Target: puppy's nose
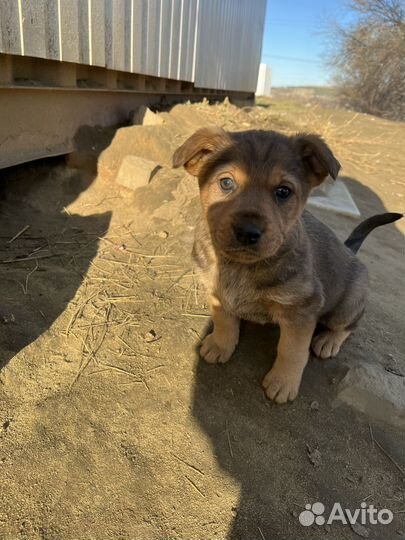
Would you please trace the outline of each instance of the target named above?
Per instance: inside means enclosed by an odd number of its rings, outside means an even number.
[[[239,224],[233,226],[235,236],[237,240],[240,244],[245,246],[257,244],[262,234],[262,230],[257,225],[249,223],[245,224]]]

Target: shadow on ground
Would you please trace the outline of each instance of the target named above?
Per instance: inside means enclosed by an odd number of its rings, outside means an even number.
[[[97,156],[110,142],[115,130],[109,130],[84,126],[76,133],[75,144],[78,150],[72,157],[72,168],[67,168],[63,157],[42,160],[0,171],[0,229],[1,233],[0,252],[0,295],[2,299],[0,309],[0,368],[4,367],[12,357],[46,331],[64,310],[80,286],[92,260],[96,255],[100,239],[108,229],[111,216],[110,212],[85,216],[71,214],[66,208],[91,185],[97,174]],[[77,171],[74,159],[82,169]]]
[[[388,489],[380,481],[387,457],[371,445],[367,419],[342,405],[337,407],[335,401],[337,384],[351,362],[359,359],[388,363],[389,357],[382,357],[383,350],[398,358],[403,314],[391,310],[393,304],[400,307],[396,297],[395,280],[404,252],[404,237],[393,225],[372,233],[359,255],[370,268],[372,290],[368,308],[357,332],[348,340],[337,360],[324,363],[311,359],[306,369],[299,398],[288,406],[277,406],[265,399],[260,383],[275,359],[279,330],[272,326],[258,326],[248,323],[242,325],[240,345],[230,362],[224,365],[208,365],[198,358],[193,403],[193,414],[211,441],[219,466],[241,485],[239,506],[233,510],[233,520],[227,540],[260,539],[324,538],[327,531],[335,538],[358,538],[350,527],[334,523],[329,530],[318,526],[302,527],[297,517],[306,504],[321,501],[330,510],[334,502],[340,502],[343,507],[354,509],[359,507],[362,500],[372,494],[372,502],[378,507],[396,509],[394,493],[401,489],[401,477],[392,463],[392,487]],[[370,215],[387,211],[375,193],[354,179],[346,178],[346,182],[365,219]],[[331,226],[344,239],[357,223],[351,218],[317,211],[316,215]],[[390,454],[398,456],[397,436],[391,429],[381,426],[375,429],[376,435]],[[397,514],[392,524],[368,526],[370,538],[394,537],[402,515]],[[382,325],[389,329],[389,336],[379,336]],[[374,270],[372,262],[383,258],[385,266],[377,265]]]

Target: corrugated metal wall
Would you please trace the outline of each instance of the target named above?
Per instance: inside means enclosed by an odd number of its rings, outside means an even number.
[[[195,86],[231,90],[255,91],[260,60],[265,14],[266,0],[200,0],[200,12],[198,28],[199,35],[198,40],[195,74]]]
[[[194,82],[196,87],[241,91],[255,91],[260,57],[266,0],[0,0],[0,52],[104,67],[115,70]]]

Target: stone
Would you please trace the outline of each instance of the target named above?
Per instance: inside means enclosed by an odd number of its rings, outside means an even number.
[[[180,144],[173,136],[173,130],[168,126],[164,125],[162,126],[132,126],[119,129],[110,144],[100,155],[98,162],[98,173],[106,179],[115,178],[122,162],[129,155],[135,155],[162,165],[171,167],[173,153]]]
[[[338,402],[343,402],[366,414],[375,420],[385,422],[397,427],[403,427],[405,420],[405,378],[385,370],[381,366],[370,364],[361,364],[350,368],[346,375],[339,384],[337,396]]]
[[[155,162],[150,161],[134,155],[128,155],[123,159],[116,178],[117,183],[129,189],[134,190],[148,184],[154,175],[161,167]]]
[[[131,122],[134,125],[144,125],[142,126],[151,125],[160,125],[164,123],[163,118],[159,115],[151,111],[149,108],[144,105],[142,105],[135,110],[132,115]]]
[[[317,449],[312,449],[308,444],[306,448],[307,450],[307,455],[309,460],[314,467],[318,467],[321,466],[322,462],[322,457],[321,452]]]
[[[319,402],[317,401],[312,401],[310,405],[310,410],[313,411],[319,411]]]

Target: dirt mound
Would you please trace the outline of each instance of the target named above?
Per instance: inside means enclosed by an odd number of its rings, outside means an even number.
[[[135,155],[154,162],[162,166],[171,167],[173,153],[187,135],[204,125],[210,125],[195,105],[177,105],[168,113],[160,113],[164,120],[163,125],[149,126],[133,126],[120,128],[117,132],[110,145],[100,156],[98,164],[98,173],[107,178],[114,178],[124,158],[128,155]]]

